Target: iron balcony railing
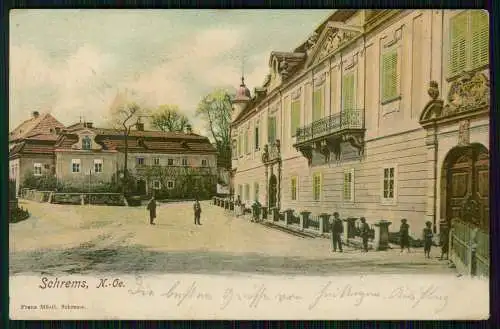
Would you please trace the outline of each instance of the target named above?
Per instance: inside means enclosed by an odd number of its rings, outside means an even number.
[[[364,113],[364,109],[352,110],[345,110],[342,112],[331,115],[315,121],[310,124],[297,129],[296,138],[297,143],[305,142],[306,141],[335,133],[348,129],[365,129]]]

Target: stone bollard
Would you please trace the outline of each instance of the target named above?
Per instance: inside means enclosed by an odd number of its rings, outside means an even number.
[[[380,221],[374,224],[375,228],[375,234],[374,238],[373,245],[374,250],[386,250],[388,249],[389,241],[389,226],[391,225],[391,221],[381,220]]]
[[[85,205],[84,195],[82,194],[80,195],[81,205]]]
[[[229,204],[229,209],[230,211],[234,211],[234,202],[232,199]]]
[[[287,209],[283,212],[285,213],[285,225],[287,226],[291,223],[291,219],[293,215],[294,211],[293,209]]]
[[[216,199],[215,195],[212,199],[213,203],[213,205],[216,205]]]
[[[329,231],[329,229],[328,229],[330,225],[329,220],[331,215],[326,213],[321,213],[319,216],[320,219],[319,224],[319,233],[322,234],[323,234]]]
[[[307,228],[308,226],[308,220],[311,213],[310,211],[302,211],[300,214],[300,227],[302,230]]]
[[[279,221],[279,212],[278,208],[274,207],[271,209],[272,217],[272,221]]]

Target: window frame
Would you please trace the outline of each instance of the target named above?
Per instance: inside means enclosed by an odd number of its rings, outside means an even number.
[[[206,159],[201,159],[201,166],[203,167],[207,167],[208,165],[208,160]]]
[[[356,79],[356,72],[355,68],[352,68],[345,70],[342,72],[341,83],[341,113],[345,113],[356,109],[356,94],[357,90],[356,85],[357,80]],[[348,109],[345,104],[345,80],[346,76],[350,76],[348,75],[352,75],[352,103]]]
[[[181,165],[185,167],[188,166],[188,159],[187,157],[183,157],[181,161]]]
[[[259,151],[260,149],[260,122],[258,121],[256,121],[254,128],[254,151]]]
[[[153,166],[160,166],[160,157],[153,157]]]
[[[73,174],[77,174],[82,172],[81,161],[81,159],[72,159],[71,164],[71,171]],[[79,165],[77,166],[78,170],[76,172],[75,170],[75,165]]]
[[[136,159],[136,166],[141,166],[145,165],[145,160],[144,156],[137,156]],[[143,161],[140,161],[141,160]]]
[[[380,84],[379,92],[380,102],[383,105],[388,104],[401,99],[401,77],[402,63],[401,48],[398,40],[393,45],[385,47],[382,51],[380,55],[380,67],[379,65],[380,74],[379,78]],[[384,70],[384,57],[392,55],[396,57],[395,70],[395,88],[394,95],[385,96],[384,93],[386,74]]]
[[[325,85],[323,82],[322,84],[315,86],[314,85],[312,96],[313,100],[311,117],[311,121],[314,122],[321,120],[325,115]],[[318,97],[320,102],[319,109],[316,109],[316,105],[315,96],[316,93],[319,93],[319,97]],[[315,113],[318,112],[319,117],[315,119]]]
[[[322,199],[322,194],[323,196],[322,189],[322,174],[321,172],[317,172],[312,174],[312,190],[313,198],[312,196],[313,202],[320,202]],[[316,183],[316,176],[319,180],[319,185],[318,195],[316,198],[316,186],[315,181]]]
[[[297,129],[301,127],[301,110],[302,104],[300,97],[291,100],[290,111],[290,135],[292,138],[296,137],[297,133]],[[297,121],[296,123],[294,120],[294,114],[298,116]],[[299,112],[297,114],[294,113],[294,109]],[[293,104],[297,105],[298,103],[298,105],[295,109]]]
[[[33,165],[34,169],[33,172],[34,176],[42,176],[42,164],[40,163],[34,163]],[[39,170],[39,172],[37,172],[37,167]]]
[[[168,180],[167,183],[167,189],[171,190],[175,188],[175,181],[171,180]]]
[[[172,158],[168,158],[167,161],[167,166],[174,166],[174,159]]]
[[[381,168],[381,188],[380,186],[381,192],[381,196],[380,194],[381,200],[381,204],[386,205],[393,205],[397,204],[398,200],[398,176],[399,174],[398,169],[398,165],[396,164],[388,164]],[[393,196],[392,198],[388,197],[385,197],[385,184],[386,178],[385,173],[386,169],[393,169],[393,189],[392,187]],[[390,189],[387,190],[390,191]]]
[[[152,189],[155,190],[161,190],[161,181],[156,179],[157,180],[153,180],[152,183]],[[156,185],[157,182],[157,187]]]
[[[299,198],[298,197],[299,193],[298,192],[299,188],[298,177],[297,175],[294,175],[290,177],[290,200],[293,201],[298,201]],[[292,183],[295,182],[295,185]]]
[[[87,135],[84,135],[81,140],[82,146],[82,150],[92,150],[92,142],[91,138]],[[88,146],[86,143],[88,140]],[[86,147],[87,146],[89,147]]]
[[[94,173],[98,174],[102,173],[104,168],[103,165],[103,160],[101,159],[94,159],[93,161]],[[100,164],[100,171],[97,171],[96,168],[97,168],[96,165],[97,165]]]
[[[343,181],[342,188],[342,200],[345,202],[353,203],[355,200],[355,169],[353,168],[345,168],[343,172],[342,183]],[[346,179],[346,175],[350,175],[349,190],[349,198],[346,198],[346,183],[347,183]]]

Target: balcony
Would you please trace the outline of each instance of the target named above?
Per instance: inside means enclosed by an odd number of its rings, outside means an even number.
[[[358,154],[362,156],[364,149],[364,138],[365,130],[364,109],[359,109],[355,110],[350,110],[334,114],[316,121],[306,126],[297,129],[295,148],[301,152],[308,160],[311,165],[314,150],[324,156],[325,162],[329,162],[331,153],[335,154],[337,160],[340,159],[342,142],[349,142],[352,146],[358,150]]]

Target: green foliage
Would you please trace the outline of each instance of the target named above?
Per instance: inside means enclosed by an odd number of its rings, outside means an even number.
[[[215,142],[219,156],[218,162],[226,164],[230,166],[231,162],[231,149],[230,130],[232,107],[231,98],[232,98],[228,91],[221,89],[216,89],[201,100],[196,111],[196,115],[201,117],[205,120],[208,130],[211,134],[212,140]]]
[[[57,189],[61,185],[59,185],[55,176],[51,174],[44,174],[40,176],[36,176],[30,171],[25,177],[22,183],[22,187],[25,188],[35,189],[41,191],[48,191]]]
[[[19,222],[28,218],[29,218],[30,214],[29,212],[21,207],[17,207],[19,208],[13,209],[11,210],[9,220],[10,223],[14,223]]]
[[[162,105],[153,111],[152,116],[150,122],[152,127],[162,131],[180,132],[184,130],[190,124],[189,120],[185,115],[181,113],[177,105]]]

